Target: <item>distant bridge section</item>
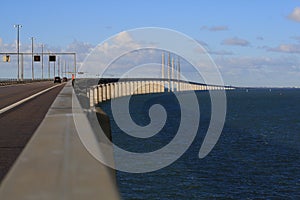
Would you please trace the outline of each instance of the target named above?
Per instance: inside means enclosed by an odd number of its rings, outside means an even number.
[[[87,92],[87,96],[90,102],[89,101],[90,106],[94,106],[94,105],[108,100],[125,96],[144,94],[156,93],[173,92],[192,91],[203,90],[231,90],[236,88],[230,86],[216,85],[206,84],[182,80],[181,72],[180,59],[178,58],[176,63],[174,58],[171,58],[171,54],[168,52],[167,63],[165,58],[165,54],[163,51],[162,55],[161,70],[161,78],[102,78],[99,80],[97,86],[95,80],[91,80],[93,86],[88,86]],[[92,84],[88,84],[88,80],[86,86]]]
[[[87,91],[87,95],[90,100],[90,106],[93,106],[98,103],[121,97],[126,96],[155,93],[174,92],[205,90],[231,90],[236,88],[229,86],[210,85],[199,83],[186,81],[175,79],[147,78],[126,78],[122,79],[116,78],[103,78],[98,81],[98,85],[93,86]]]

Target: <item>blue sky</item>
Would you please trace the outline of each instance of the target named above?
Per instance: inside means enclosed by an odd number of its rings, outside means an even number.
[[[30,1],[9,1],[1,2],[0,23],[0,52],[15,50],[16,31],[12,25],[19,23],[23,25],[21,32],[21,44],[24,51],[30,51],[30,42],[29,37],[36,37],[35,42],[46,44],[48,49],[54,50],[72,50],[82,54],[79,59],[83,59],[85,52],[109,37],[122,31],[135,28],[153,26],[173,29],[183,33],[199,41],[210,52],[213,59],[220,68],[225,84],[245,86],[300,86],[300,61],[299,57],[300,51],[300,7],[300,1],[293,0],[277,1],[260,0],[246,1],[235,0],[219,1],[215,0],[205,1],[187,1],[180,3],[173,1],[77,1]],[[6,69],[2,68],[0,76],[10,76]]]

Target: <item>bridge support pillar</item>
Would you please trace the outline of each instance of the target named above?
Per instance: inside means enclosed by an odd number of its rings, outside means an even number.
[[[90,107],[94,106],[93,105],[93,88],[90,88],[88,94]]]
[[[140,81],[137,81],[137,93],[135,94],[141,94]]]
[[[129,82],[125,82],[126,86],[126,96],[129,96],[130,94],[130,86]]]
[[[106,86],[104,83],[102,87],[103,89],[103,101],[106,101],[107,99],[107,94],[106,91],[107,93]]]
[[[96,85],[93,89],[93,100],[94,98],[93,106],[96,104],[98,104],[98,94],[97,96],[98,92],[98,88]]]
[[[134,93],[134,82],[130,82],[130,95],[133,95]]]
[[[114,99],[115,97],[115,83],[111,83],[111,99]]]
[[[154,93],[154,82],[153,81],[149,81],[149,83],[150,89],[149,87],[150,93]]]
[[[121,88],[122,90],[121,85],[121,83],[119,82],[116,83],[116,89],[117,87],[116,92],[117,94],[116,95],[117,97],[121,97],[121,91],[122,93]]]
[[[107,84],[106,86],[107,92],[107,96],[106,100],[110,100],[111,99],[111,95],[110,97],[111,93],[111,88],[110,90],[111,84]]]
[[[144,89],[144,94],[149,94],[150,92],[150,81],[144,81],[143,87]]]
[[[102,85],[99,85],[98,88],[98,92],[99,90],[98,95],[99,102],[102,102],[103,100],[103,92]]]

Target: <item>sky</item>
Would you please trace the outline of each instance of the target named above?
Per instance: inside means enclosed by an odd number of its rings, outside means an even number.
[[[16,30],[13,24],[23,24],[20,30],[21,52],[31,52],[31,42],[30,37],[34,37],[34,47],[36,51],[41,51],[40,45],[44,43],[46,52],[76,52],[79,66],[88,54],[95,47],[112,36],[126,30],[144,27],[159,27],[171,29],[185,34],[199,42],[208,52],[218,67],[226,85],[262,87],[300,87],[300,0],[273,1],[263,0],[242,1],[238,0],[181,1],[160,1],[156,0],[148,1],[135,0],[127,1],[71,1],[67,0],[37,1],[21,1],[7,1],[1,2],[0,23],[0,52],[16,52]],[[11,63],[0,63],[0,78],[16,78],[16,63],[12,57]],[[25,77],[30,78],[30,62],[25,60]],[[36,64],[36,78],[40,73],[40,64]]]

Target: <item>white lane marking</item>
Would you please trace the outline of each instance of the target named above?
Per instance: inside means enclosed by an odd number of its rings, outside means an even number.
[[[61,84],[57,85],[56,85],[41,91],[28,97],[21,100],[8,106],[1,109],[0,110],[0,114],[1,114],[21,104],[31,99],[35,98],[35,97],[44,93],[52,89],[61,85]]]

